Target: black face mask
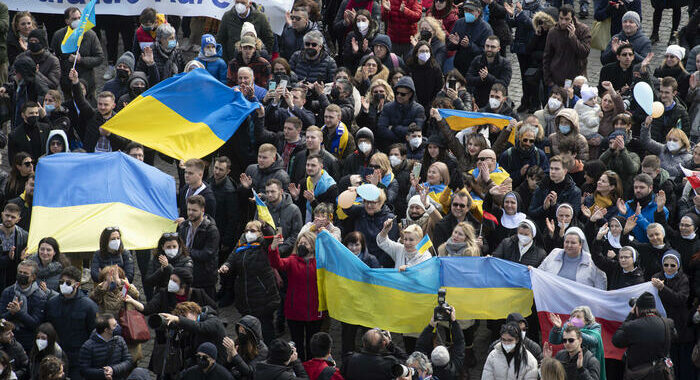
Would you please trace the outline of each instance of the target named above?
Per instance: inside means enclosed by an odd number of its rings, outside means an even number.
[[[378,103],[382,100],[385,99],[385,95],[380,93],[373,95],[373,103]]]
[[[129,73],[128,70],[122,69],[116,69],[116,74],[118,78],[122,81],[126,81],[129,77]]]
[[[210,363],[208,359],[206,357],[202,356],[198,356],[197,360],[197,364],[202,370],[206,370],[209,367]]]
[[[36,42],[29,42],[28,45],[28,49],[33,53],[39,53],[43,48],[43,47],[40,43]]]
[[[30,281],[29,276],[28,276],[24,274],[17,274],[16,279],[17,279],[17,283],[21,286],[26,286],[30,284]]]
[[[134,97],[141,95],[147,89],[144,87],[133,87],[132,86],[131,91]]]
[[[340,91],[337,87],[333,87],[331,90],[330,94],[331,98],[336,99],[338,99],[340,96]]]
[[[28,116],[26,119],[26,121],[27,125],[31,126],[35,126],[37,124],[38,120],[38,116]]]
[[[309,255],[309,252],[306,246],[300,245],[297,248],[297,255],[300,257],[305,257]]]
[[[316,49],[312,48],[306,48],[305,50],[307,57],[311,58],[315,58],[317,54],[317,53]]]
[[[420,39],[424,41],[429,41],[432,36],[432,34],[431,32],[426,30],[422,30],[420,33]]]
[[[248,334],[240,333],[238,335],[238,340],[239,346],[245,346],[250,339],[250,338]]]

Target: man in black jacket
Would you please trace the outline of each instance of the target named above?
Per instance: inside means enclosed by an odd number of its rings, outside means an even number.
[[[177,231],[184,241],[193,261],[193,277],[194,275],[193,287],[203,289],[212,299],[216,299],[215,286],[217,277],[219,242],[219,232],[215,223],[209,216],[204,214],[205,206],[205,199],[200,195],[193,195],[187,199],[187,221],[181,221],[178,226]]]
[[[500,83],[507,87],[511,81],[512,72],[510,61],[499,54],[501,47],[499,38],[494,35],[487,37],[484,46],[484,53],[476,57],[470,64],[466,77],[468,86],[473,88],[474,97],[478,107],[484,107],[489,104],[489,93],[492,87],[496,83]]]
[[[216,311],[209,306],[203,308],[193,301],[179,302],[171,314],[165,313],[160,314],[166,322],[169,327],[175,327],[186,333],[180,336],[180,345],[183,350],[182,355],[187,361],[194,356],[195,352],[191,351],[195,348],[206,342],[212,342],[217,350],[221,355],[214,355],[211,357],[221,364],[225,363],[226,357],[226,352],[222,342],[226,334],[225,328],[222,321],[218,317]]]
[[[298,378],[299,379],[309,379],[309,378],[301,362],[298,358],[296,348],[292,346],[287,342],[281,339],[276,339],[271,342],[268,357],[265,362],[260,362],[255,365],[255,380],[286,380]]]
[[[656,302],[654,296],[647,291],[638,297],[634,306],[625,320],[612,337],[612,342],[615,347],[627,349],[626,355],[627,367],[632,370],[636,370],[653,367],[652,372],[645,379],[659,379],[664,378],[662,372],[664,363],[663,358],[668,357],[671,343],[676,336],[673,320],[661,317],[656,309]]]
[[[185,380],[203,380],[207,379],[216,380],[232,380],[233,378],[230,372],[220,364],[216,362],[216,358],[220,350],[217,349],[215,345],[210,342],[204,342],[198,346],[196,356],[195,354],[196,365],[189,368],[182,373],[180,379]]]
[[[430,360],[433,366],[433,372],[434,376],[441,380],[447,380],[458,379],[462,371],[465,355],[465,338],[462,330],[456,320],[456,316],[454,307],[452,307],[449,325],[452,338],[452,345],[448,348],[443,345],[434,346],[433,340],[435,331],[438,323],[432,317],[430,323],[423,331],[418,338],[416,345],[416,350],[430,356]]]
[[[46,153],[46,141],[48,137],[50,126],[45,123],[39,122],[40,108],[39,104],[33,101],[27,101],[22,106],[20,114],[21,118],[21,122],[15,126],[8,139],[8,153],[9,157],[13,157],[20,152],[26,152],[30,154],[35,162]]]
[[[362,337],[363,347],[361,352],[352,353],[344,358],[344,363],[342,367],[342,375],[347,380],[388,380],[396,378],[392,374],[392,367],[396,364],[403,362],[407,357],[403,351],[391,341],[390,333],[386,331],[375,328],[367,331]]]
[[[0,224],[0,287],[3,289],[16,281],[16,273],[17,267],[27,246],[28,238],[28,232],[16,224],[21,220],[21,210],[17,205],[11,204],[7,204],[2,213],[2,224]]]
[[[575,213],[580,210],[581,200],[581,190],[577,187],[572,178],[568,174],[568,168],[573,164],[570,159],[559,156],[555,156],[550,159],[550,167],[549,176],[542,181],[533,194],[530,204],[528,215],[535,219],[535,222],[544,222],[547,217],[554,219],[556,210],[560,204],[567,203],[571,205]]]
[[[560,350],[555,357],[563,366],[566,372],[566,379],[598,380],[600,376],[600,364],[592,352],[586,349],[582,345],[582,337],[580,329],[572,325],[567,325],[563,332],[564,349]],[[546,357],[551,356],[551,347],[547,345],[544,356]]]
[[[212,191],[216,200],[216,212],[215,221],[220,233],[220,251],[219,264],[224,262],[228,254],[236,243],[240,232],[239,215],[239,206],[236,191],[236,186],[229,176],[231,169],[231,162],[229,158],[224,156],[215,157],[213,175],[208,181],[209,187]]]
[[[205,162],[199,159],[190,159],[185,162],[184,183],[181,187],[178,196],[178,202],[179,214],[182,219],[187,215],[187,201],[191,196],[198,195],[202,196],[206,202],[205,213],[212,218],[216,217],[217,204],[215,195],[212,190],[207,184],[203,182],[203,178],[205,169]]]
[[[334,178],[339,178],[340,174],[340,168],[338,159],[322,147],[323,141],[323,133],[317,126],[311,126],[306,131],[306,139],[305,143],[306,149],[302,150],[291,158],[288,167],[288,171],[291,182],[299,183],[305,177],[306,163],[307,157],[311,154],[317,153],[322,155],[324,164],[324,169]]]
[[[118,325],[115,318],[112,314],[99,314],[96,319],[95,328],[90,337],[82,346],[80,350],[80,371],[84,379],[89,380],[104,380],[102,379],[121,380],[126,379],[128,375],[135,365],[130,354],[126,343],[122,337],[113,333]]]
[[[456,192],[451,203],[451,209],[450,214],[446,215],[441,221],[436,224],[433,233],[433,237],[432,241],[435,246],[439,246],[448,240],[451,235],[454,228],[459,222],[465,221],[469,223],[474,227],[476,231],[479,231],[481,224],[473,217],[469,211],[471,209],[472,201],[468,194],[463,192]],[[482,248],[482,252],[488,252],[488,248],[485,239]],[[484,224],[488,224],[493,223],[490,221],[484,221]]]
[[[338,195],[338,187],[335,180],[327,173],[323,169],[323,158],[318,154],[314,154],[307,157],[306,168],[307,178],[298,184],[291,183],[289,186],[289,192],[297,206],[301,212],[302,219],[302,223],[307,223],[313,220],[312,210],[320,203],[325,203],[334,204]],[[308,188],[309,183],[313,184],[313,188]]]

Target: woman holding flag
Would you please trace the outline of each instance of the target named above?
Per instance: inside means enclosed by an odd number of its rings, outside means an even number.
[[[388,234],[393,225],[394,218],[385,221],[382,229],[376,239],[378,246],[395,261],[395,268],[400,271],[404,271],[409,267],[418,264],[431,258],[431,253],[427,250],[432,247],[432,243],[427,235],[424,235],[420,226],[414,224],[407,227],[401,232],[401,239],[402,243],[396,242],[388,238]]]
[[[441,161],[437,161],[430,165],[426,173],[427,181],[420,185],[428,190],[428,197],[433,205],[444,214],[448,213],[450,208],[451,198],[452,191],[450,187],[450,173],[447,165]],[[415,178],[411,173],[411,180],[412,186],[406,200],[410,200],[414,195],[419,194],[418,183],[419,179]]]

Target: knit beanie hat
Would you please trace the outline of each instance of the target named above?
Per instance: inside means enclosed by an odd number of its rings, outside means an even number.
[[[134,71],[135,63],[135,58],[132,52],[128,51],[126,51],[120,56],[116,62],[115,66],[120,64],[121,63],[125,64],[130,70],[132,72]]]
[[[630,10],[625,13],[622,17],[621,22],[623,22],[629,20],[633,21],[638,26],[636,27],[641,27],[641,20],[639,15],[637,12]]]
[[[247,22],[244,22],[241,28],[241,38],[247,34],[248,33],[253,33],[254,37],[257,38],[257,33],[253,24],[249,22],[245,21]]]
[[[216,347],[213,343],[209,342],[205,342],[201,344],[200,344],[197,350],[198,353],[202,353],[207,355],[213,359],[217,359],[218,351]]]
[[[281,365],[286,363],[289,359],[293,352],[291,347],[289,343],[279,338],[272,341],[269,348],[268,353],[268,363]]]

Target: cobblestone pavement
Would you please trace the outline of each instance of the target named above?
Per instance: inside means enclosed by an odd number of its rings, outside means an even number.
[[[483,322],[475,335],[474,349],[478,360],[478,365],[470,370],[471,379],[480,379],[482,369],[487,353],[486,351],[490,342],[489,332]],[[657,66],[661,63],[670,34],[671,22],[671,10],[665,10],[660,29],[660,42],[653,46],[654,58],[652,65]],[[509,88],[510,98],[518,105],[522,95],[521,80],[517,57],[509,52],[508,56],[511,62],[513,76]],[[600,51],[592,50],[588,60],[588,79],[591,84],[597,84],[600,70],[602,66],[599,59]],[[227,325],[227,333],[233,337],[234,324],[241,316],[233,306],[219,309],[219,315]],[[642,21],[643,29],[647,36],[651,35],[653,9],[647,0],[643,0]],[[340,359],[340,323],[333,320],[330,324],[330,331],[335,343],[335,348],[333,355],[336,359]],[[146,368],[154,345],[150,342],[143,345],[144,358],[140,361],[139,366]],[[156,166],[178,179],[174,166],[157,159]],[[101,88],[103,83],[102,75],[106,67],[103,65],[95,71],[98,83],[97,88]],[[684,7],[680,26],[683,27],[688,21],[687,8]],[[591,16],[582,21],[590,27],[593,23],[591,6]],[[196,53],[187,51],[186,58],[193,58]],[[140,284],[140,274],[137,274],[136,283]],[[397,335],[396,340],[401,343],[401,337]],[[284,337],[289,339],[288,332]]]

